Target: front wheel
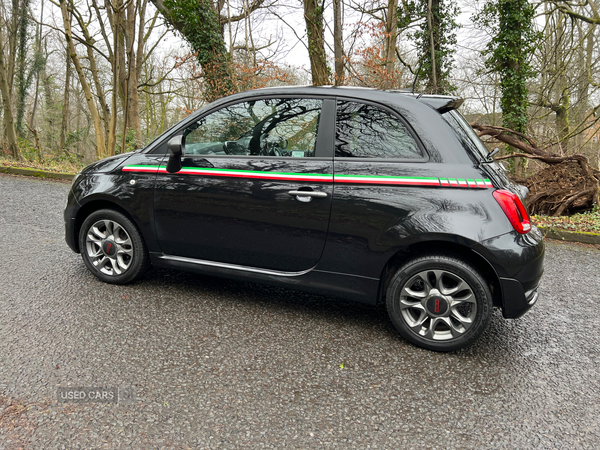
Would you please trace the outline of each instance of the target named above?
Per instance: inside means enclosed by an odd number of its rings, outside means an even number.
[[[395,326],[402,336],[417,346],[436,351],[452,351],[471,345],[485,330],[490,320],[493,306],[491,294],[487,284],[479,272],[462,260],[442,255],[428,255],[411,260],[400,268],[390,283],[386,298],[388,314]]]
[[[142,236],[135,225],[122,213],[108,209],[103,209],[90,214],[83,223],[79,235],[79,245],[83,260],[90,271],[101,280],[113,284],[124,284],[139,278],[147,269],[149,258]]]

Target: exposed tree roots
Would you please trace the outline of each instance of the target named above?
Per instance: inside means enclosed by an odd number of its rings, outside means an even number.
[[[473,128],[478,131],[480,137],[489,136],[498,141],[507,144],[523,152],[496,158],[497,160],[518,157],[540,160],[550,166],[527,179],[517,181],[527,186],[530,191],[526,199],[527,205],[530,213],[558,216],[563,215],[569,215],[576,212],[592,209],[594,205],[600,205],[600,171],[590,166],[589,162],[585,156],[578,154],[565,156],[552,154],[545,149],[540,149],[534,140],[520,133],[505,128],[476,124],[472,124]]]

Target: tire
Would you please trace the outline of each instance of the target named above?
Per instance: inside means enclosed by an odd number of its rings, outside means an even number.
[[[475,342],[487,327],[490,321],[493,306],[491,293],[487,283],[478,271],[467,263],[457,258],[441,255],[428,255],[413,259],[402,266],[393,277],[387,291],[386,303],[389,316],[396,328],[403,337],[415,345],[431,350],[443,352],[457,350],[468,346]]]
[[[121,213],[110,209],[103,209],[92,213],[83,222],[79,235],[79,246],[85,265],[96,277],[105,282],[115,284],[125,284],[133,281],[143,275],[149,264],[149,256],[144,242],[140,232],[131,220]]]

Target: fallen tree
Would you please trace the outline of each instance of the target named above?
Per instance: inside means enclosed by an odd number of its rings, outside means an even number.
[[[594,205],[600,205],[600,170],[591,167],[587,158],[582,154],[566,155],[559,155],[550,153],[547,148],[541,149],[534,140],[523,134],[510,129],[496,126],[482,125],[475,123],[471,126],[477,131],[480,137],[489,137],[498,142],[506,143],[521,152],[494,158],[500,160],[518,157],[539,160],[550,166],[526,179],[516,181],[528,187],[530,191],[526,199],[527,206],[531,214],[541,214],[559,216],[592,209]]]

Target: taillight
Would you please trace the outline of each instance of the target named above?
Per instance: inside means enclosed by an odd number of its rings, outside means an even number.
[[[521,234],[527,234],[531,229],[529,217],[519,197],[513,193],[507,190],[497,190],[493,192],[493,196],[499,204],[509,220],[514,229]]]

